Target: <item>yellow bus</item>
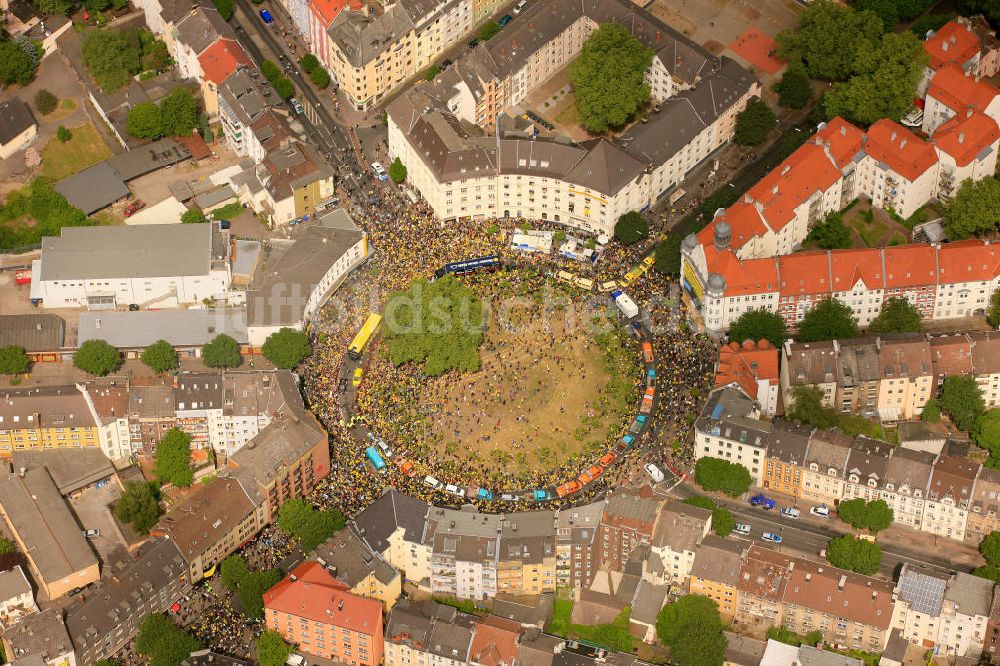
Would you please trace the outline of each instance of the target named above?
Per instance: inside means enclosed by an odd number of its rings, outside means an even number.
[[[380,327],[382,320],[382,316],[372,313],[368,318],[350,344],[348,351],[349,357],[356,361],[360,359],[364,348]]]

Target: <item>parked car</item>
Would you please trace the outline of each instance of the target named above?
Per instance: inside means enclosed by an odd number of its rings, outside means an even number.
[[[511,21],[513,17],[510,15],[506,15],[499,19],[498,24],[501,28],[505,26]]]
[[[762,539],[769,542],[779,544],[782,542],[782,537],[772,532],[763,532]]]
[[[84,531],[84,535],[86,538],[91,539],[99,537],[101,534],[99,529],[93,528],[95,529],[88,529]]]
[[[758,494],[758,495],[751,497],[749,501],[751,506],[760,507],[769,510],[773,509],[775,506],[775,501],[762,494]]]
[[[372,172],[378,180],[383,182],[388,180],[388,175],[383,166],[378,162],[373,162],[371,165]]]
[[[787,507],[789,508],[784,508],[779,512],[782,517],[794,520],[798,520],[800,516],[800,512],[799,509],[792,507]]]
[[[463,498],[466,496],[466,490],[454,484],[447,484],[445,487],[446,492],[455,496]]]
[[[741,535],[747,536],[751,534],[751,525],[744,523],[739,523],[734,527],[733,532],[737,533]]]
[[[646,474],[652,479],[654,483],[660,483],[664,481],[665,477],[664,473],[653,463],[647,463],[644,467]]]
[[[527,0],[519,0],[515,7],[513,11],[515,15],[520,13],[526,8],[527,4]]]
[[[353,375],[352,383],[354,387],[360,386],[362,380],[363,372],[363,368],[356,368]]]
[[[468,44],[469,48],[472,49],[476,48],[479,42],[478,39],[474,38]]]
[[[444,71],[445,70],[449,68],[453,63],[454,62],[450,59],[445,59],[439,66],[440,70]]]
[[[304,108],[298,99],[293,97],[289,99],[289,102],[293,108],[296,114],[300,115],[304,113]]]
[[[829,518],[829,507],[825,504],[810,507],[810,514],[818,517],[825,518]]]
[[[273,15],[271,14],[269,10],[265,9],[261,9],[259,12],[260,17],[265,23],[269,25],[273,23],[274,21]]]
[[[140,210],[145,207],[145,203],[141,200],[137,199],[128,204],[124,210],[124,215],[126,218],[131,216]]]
[[[444,484],[432,476],[429,475],[424,477],[424,483],[432,488],[436,489],[440,489],[444,487]]]

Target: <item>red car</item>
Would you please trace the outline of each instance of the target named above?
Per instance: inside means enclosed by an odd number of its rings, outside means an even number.
[[[137,212],[143,208],[144,208],[145,204],[142,200],[134,200],[125,207],[124,212],[124,216],[129,217]]]

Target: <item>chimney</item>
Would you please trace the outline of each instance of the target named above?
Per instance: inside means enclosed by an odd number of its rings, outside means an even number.
[[[778,185],[776,184],[772,186],[771,191],[772,194],[777,194],[778,192]]]
[[[964,142],[964,131],[960,131],[958,135],[958,143],[961,144]]]
[[[846,136],[846,127],[845,125],[841,125],[840,130],[840,132],[842,136]]]
[[[901,139],[900,148],[901,149],[905,148],[905,146],[907,142],[906,138]]]
[[[895,141],[897,134],[895,130],[893,130],[891,134],[890,141]]]
[[[943,52],[947,52],[949,47],[949,43],[947,41],[943,41],[945,42],[942,42],[942,50]]]
[[[786,165],[782,168],[781,175],[784,176],[790,171],[790,165]]]
[[[840,577],[838,584],[838,590],[842,591],[844,590],[847,578],[846,574],[845,574]]]
[[[344,601],[345,600],[341,599],[338,601],[337,608],[338,611],[343,611],[344,605]]]

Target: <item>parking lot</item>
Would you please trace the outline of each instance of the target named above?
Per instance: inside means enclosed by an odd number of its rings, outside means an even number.
[[[78,496],[70,499],[70,503],[83,529],[99,529],[100,536],[88,540],[105,566],[127,557],[127,545],[112,516],[108,506],[120,496],[120,488],[116,483],[110,482],[101,488],[88,488]]]

